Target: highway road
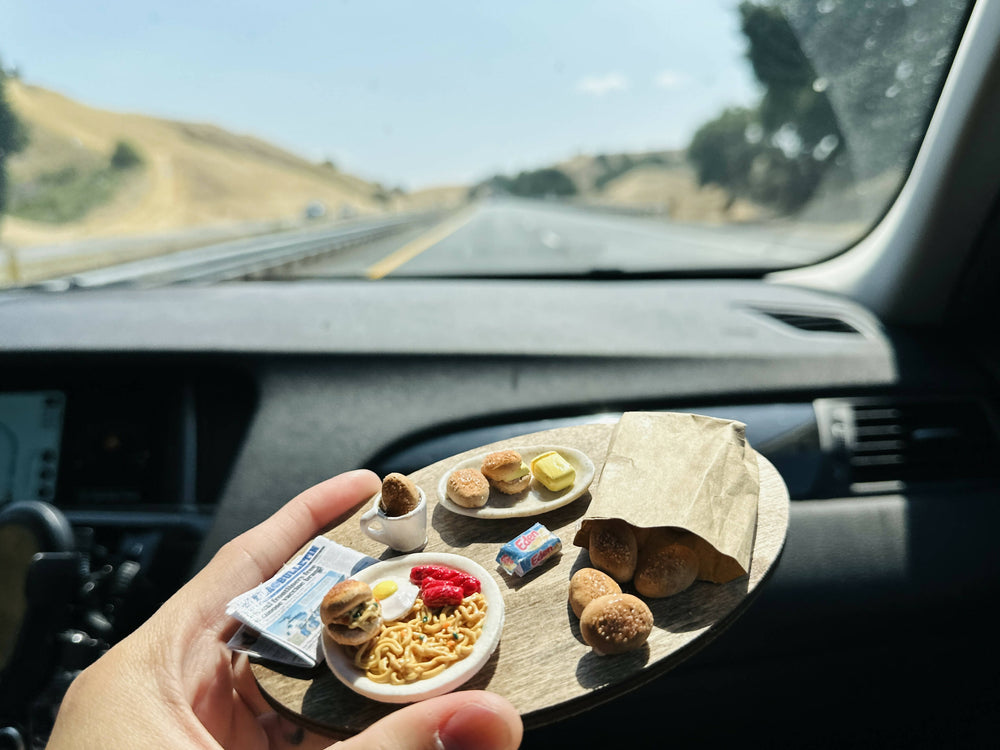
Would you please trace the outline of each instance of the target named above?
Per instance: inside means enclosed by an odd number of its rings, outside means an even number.
[[[181,283],[213,283],[251,279],[293,280],[342,277],[375,279],[407,277],[551,277],[612,278],[634,274],[723,274],[771,270],[815,261],[849,244],[850,236],[809,224],[788,222],[783,225],[747,224],[710,226],[676,223],[665,218],[617,214],[554,201],[496,198],[455,210],[389,214],[215,243],[123,263],[113,263],[63,276],[51,276],[38,283],[47,291],[115,286],[149,287]],[[124,238],[115,252],[146,254],[137,238],[130,245]],[[80,245],[93,256],[96,248]]]
[[[275,273],[276,278],[317,278],[342,276],[395,277],[602,275],[626,273],[717,271],[746,268],[763,269],[785,267],[815,260],[845,244],[844,237],[815,231],[793,235],[760,225],[699,226],[674,223],[659,217],[648,218],[595,212],[563,203],[502,198],[477,203],[429,228],[424,227]]]

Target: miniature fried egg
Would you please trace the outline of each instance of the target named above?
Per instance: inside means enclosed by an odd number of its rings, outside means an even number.
[[[395,621],[404,617],[412,610],[420,589],[403,577],[392,576],[375,582],[372,587],[373,597],[380,603],[382,610],[382,618],[386,621]]]

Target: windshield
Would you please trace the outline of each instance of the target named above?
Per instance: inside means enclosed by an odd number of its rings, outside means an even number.
[[[281,4],[0,2],[0,287],[42,285],[52,289],[262,279],[500,276],[627,277],[631,274],[745,274],[812,263],[849,247],[885,213],[913,162],[969,12],[960,0],[815,0],[808,2],[435,3],[287,2]]]

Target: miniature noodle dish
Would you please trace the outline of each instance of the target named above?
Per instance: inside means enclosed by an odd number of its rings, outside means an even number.
[[[410,554],[372,565],[329,590],[319,611],[324,628],[323,646],[328,665],[340,681],[357,693],[385,702],[413,702],[451,691],[475,675],[491,657],[499,640],[504,614],[503,598],[494,580],[478,564],[457,554]]]
[[[410,572],[410,585],[419,585],[419,601],[413,600],[404,616],[395,618],[396,622],[385,622],[379,633],[360,644],[354,656],[354,664],[365,671],[366,676],[374,682],[400,685],[435,676],[454,663],[468,656],[481,635],[488,605],[481,593],[481,582],[472,575],[441,565],[413,566]],[[375,590],[387,584],[396,587],[391,578],[376,584]]]

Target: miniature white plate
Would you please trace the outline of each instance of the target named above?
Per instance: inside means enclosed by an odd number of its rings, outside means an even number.
[[[530,464],[535,457],[549,451],[557,451],[572,465],[576,473],[574,484],[558,492],[549,491],[534,476],[528,489],[518,494],[506,495],[491,487],[489,501],[481,508],[467,508],[456,504],[447,497],[447,483],[451,472],[466,468],[480,468],[486,452],[459,462],[446,472],[439,483],[438,492],[440,504],[454,513],[471,517],[493,519],[532,516],[560,508],[574,501],[585,493],[594,479],[595,467],[590,458],[583,452],[566,446],[546,445],[511,449],[520,453],[525,463]]]
[[[377,683],[369,679],[355,666],[347,648],[335,642],[324,633],[322,640],[325,659],[332,672],[342,683],[355,692],[378,701],[393,703],[409,703],[423,700],[452,691],[474,676],[488,661],[499,642],[504,620],[504,601],[499,587],[489,573],[477,563],[459,555],[443,553],[417,553],[393,558],[370,566],[358,572],[353,578],[372,585],[378,581],[390,577],[408,578],[410,570],[413,566],[431,564],[444,565],[469,573],[480,580],[482,593],[487,601],[487,613],[482,633],[468,656],[450,666],[436,676],[405,685],[392,685]]]

